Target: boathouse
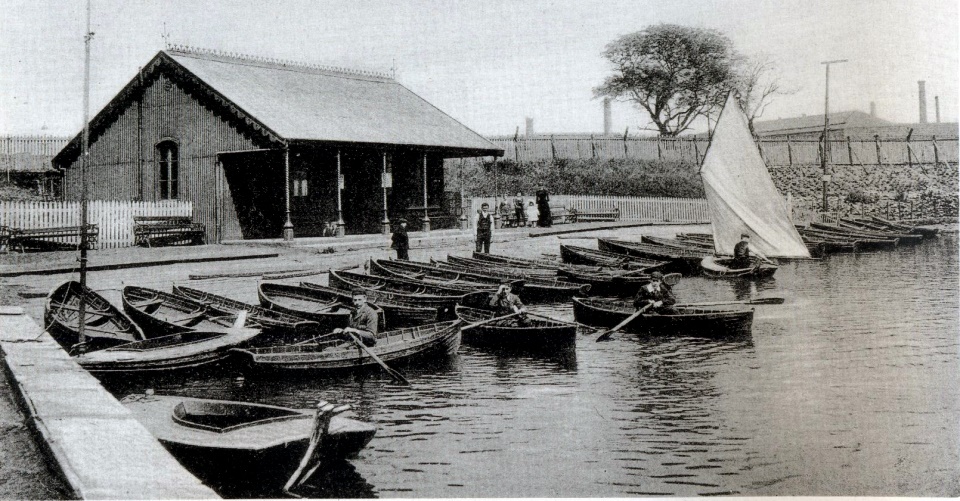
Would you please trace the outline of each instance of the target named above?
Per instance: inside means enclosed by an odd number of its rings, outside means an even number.
[[[405,216],[414,228],[428,229],[456,224],[460,201],[444,194],[443,159],[503,155],[503,150],[467,128],[385,74],[257,58],[184,47],[175,47],[159,52],[91,121],[87,183],[90,200],[191,200],[195,222],[205,223],[208,243],[227,240],[373,233],[389,231],[390,221]],[[54,157],[54,166],[65,173],[64,198],[77,201],[81,193],[81,132]]]

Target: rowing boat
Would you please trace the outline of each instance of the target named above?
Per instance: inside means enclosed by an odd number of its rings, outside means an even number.
[[[906,244],[917,244],[923,240],[923,235],[918,234],[900,233],[885,231],[876,231],[853,228],[849,227],[850,225],[841,221],[839,225],[832,225],[814,222],[809,222],[810,228],[822,231],[832,232],[844,235],[848,235],[852,238],[861,238],[887,240],[897,240],[901,243]]]
[[[501,263],[517,267],[523,267],[556,270],[571,270],[581,272],[597,272],[609,269],[608,267],[583,265],[576,265],[554,260],[542,259],[529,259],[490,254],[479,252],[474,252],[472,256],[474,260],[484,261],[494,263]]]
[[[696,242],[686,241],[675,239],[644,235],[639,238],[641,238],[641,243],[647,243],[682,250],[693,252],[703,252],[712,253],[715,245]]]
[[[578,246],[560,244],[561,258],[566,262],[577,264],[590,264],[607,267],[611,270],[650,271],[663,268],[671,264],[670,260],[655,260],[639,256],[628,255],[624,253],[612,252],[601,249],[594,249]]]
[[[384,273],[392,273],[406,277],[429,277],[435,280],[444,280],[452,282],[474,283],[484,285],[479,291],[490,292],[500,286],[503,280],[497,276],[488,275],[468,268],[462,267],[447,266],[446,263],[436,262],[429,263],[394,260],[378,260],[375,268],[371,263],[371,271],[377,271],[378,268],[384,270]],[[527,281],[523,278],[513,278],[508,281],[519,295],[524,289]]]
[[[447,287],[453,287],[459,290],[470,292],[495,289],[499,284],[493,279],[482,279],[478,278],[470,279],[459,276],[454,276],[434,271],[414,271],[402,266],[409,261],[380,260],[370,259],[369,264],[370,274],[386,278],[398,278],[437,286],[442,290]],[[511,285],[519,288],[523,286],[523,281],[519,280]]]
[[[87,338],[86,349],[93,350],[146,339],[144,334],[136,324],[108,301],[100,295],[76,281],[67,281],[55,288],[49,293],[45,302],[45,328],[59,344],[68,350],[79,342],[79,308],[81,295],[85,303],[84,334]]]
[[[162,371],[187,368],[210,364],[224,359],[229,356],[229,350],[256,337],[262,331],[258,329],[246,328],[233,328],[222,331],[214,332],[191,331],[173,334],[125,344],[78,355],[75,359],[82,367],[92,372],[133,372]]]
[[[474,268],[435,261],[431,258],[431,267],[457,272],[468,273],[472,276],[480,277],[484,276],[498,280],[523,280],[524,284],[522,289],[516,294],[524,301],[530,303],[539,303],[565,301],[579,294],[586,295],[590,289],[590,284],[574,283],[550,278],[518,275],[494,269],[489,266],[482,268]],[[473,306],[465,303],[460,303],[469,306]]]
[[[590,295],[623,297],[635,294],[641,285],[650,281],[649,274],[638,272],[625,273],[614,271],[588,273],[571,270],[559,271],[560,276],[566,280],[590,285]]]
[[[254,327],[259,327],[266,331],[275,331],[298,334],[309,333],[315,333],[320,330],[329,330],[328,326],[322,325],[318,319],[279,310],[271,310],[258,305],[254,305],[196,289],[182,286],[173,285],[173,293],[203,304],[214,310],[226,315],[235,314],[239,311],[247,311],[247,326]]]
[[[232,327],[237,317],[236,313],[224,314],[204,304],[185,297],[157,290],[135,286],[126,286],[121,293],[124,311],[131,319],[143,328],[148,337],[156,337],[183,332],[196,331],[220,331]]]
[[[753,317],[753,309],[735,310],[725,310],[689,307],[676,307],[678,315],[642,314],[621,328],[621,330],[643,335],[664,336],[686,336],[718,339],[744,337],[750,334]],[[614,327],[637,311],[632,302],[601,298],[573,298],[574,317],[577,322],[598,327]]]
[[[909,233],[920,234],[926,236],[936,236],[939,231],[936,227],[915,226],[911,226],[898,223],[874,216],[870,216],[869,220],[889,230]]]
[[[429,283],[411,278],[387,277],[370,275],[345,271],[338,271],[329,278],[329,282],[332,287],[346,289],[352,288],[359,284],[372,289],[385,290],[403,294],[444,297],[457,297],[480,290],[476,287],[469,287],[462,285],[452,285],[443,286]],[[488,285],[485,290],[490,290],[494,288]]]
[[[712,278],[763,278],[772,276],[777,270],[778,266],[762,262],[758,257],[751,258],[752,266],[745,268],[731,268],[734,258],[727,258],[715,256],[707,256],[701,261],[701,265],[704,276]]]
[[[664,273],[671,272],[679,272],[685,275],[698,274],[700,270],[699,262],[704,256],[709,255],[710,251],[693,251],[670,248],[652,244],[622,240],[598,238],[598,249],[606,252],[657,261],[666,261],[670,263],[660,268]]]
[[[235,487],[248,484],[257,489],[276,488],[290,482],[292,474],[299,473],[299,479],[306,479],[317,464],[349,458],[364,448],[376,434],[376,426],[337,414],[346,410],[320,401],[317,410],[303,410],[262,404],[161,395],[134,394],[123,398],[121,402],[145,428],[187,468],[209,485]]]
[[[515,318],[503,318],[495,321],[496,315],[493,311],[457,306],[456,313],[463,322],[463,343],[493,348],[505,348],[541,351],[562,349],[576,342],[576,325],[527,316],[522,322]],[[470,327],[473,323],[491,321],[484,324]]]
[[[406,287],[393,287],[379,277],[331,270],[329,277],[329,286],[346,291],[357,289],[364,290],[368,296],[374,293],[391,300],[401,300],[409,304],[416,304],[420,306],[438,309],[445,308],[452,312],[457,303],[469,303],[475,295],[486,295],[486,292],[476,292],[457,295],[439,295],[416,292]]]
[[[556,270],[538,267],[520,266],[504,263],[499,263],[495,266],[499,272],[519,277],[529,278],[556,279]],[[484,270],[492,268],[491,264],[487,261],[464,257],[448,255],[446,261],[450,265],[472,269],[480,269]]]
[[[275,347],[247,348],[236,348],[232,351],[244,356],[259,368],[330,370],[355,369],[360,367],[378,365],[377,361],[363,350],[359,350],[353,342],[336,340],[332,343],[291,345]],[[455,353],[459,348],[461,337],[459,320],[380,332],[376,333],[377,343],[368,349],[385,362],[405,360],[415,357],[446,357]]]
[[[454,315],[453,304],[439,307],[425,307],[414,299],[403,299],[396,295],[374,291],[366,291],[368,303],[375,305],[383,310],[386,328],[392,329],[422,325],[451,319]],[[352,304],[352,297],[350,293],[343,290],[308,282],[301,282],[300,287],[316,291],[323,294],[322,296],[327,302],[335,298],[344,304]]]

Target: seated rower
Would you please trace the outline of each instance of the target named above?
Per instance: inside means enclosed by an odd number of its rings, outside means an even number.
[[[670,315],[679,313],[673,306],[676,302],[675,298],[669,285],[663,282],[663,275],[660,271],[655,271],[650,274],[651,281],[645,285],[641,286],[634,300],[634,305],[638,310],[646,306],[651,305],[647,312]]]
[[[519,313],[518,325],[523,326],[527,323],[526,316],[526,309],[519,297],[511,293],[512,287],[509,280],[503,280],[497,291],[491,298],[488,305],[495,310],[497,316],[502,316]]]
[[[750,268],[754,266],[751,260],[751,251],[764,261],[772,264],[768,258],[750,244],[750,235],[745,233],[741,235],[741,241],[736,244],[734,248],[734,258],[731,264],[732,269],[741,269]]]
[[[334,329],[334,334],[342,334],[344,339],[350,339],[350,333],[356,335],[368,347],[375,345],[379,325],[377,312],[367,303],[366,293],[361,289],[355,289],[352,293],[352,300],[355,308],[350,315],[348,323],[348,327]]]

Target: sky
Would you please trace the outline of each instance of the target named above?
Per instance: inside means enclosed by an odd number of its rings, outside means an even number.
[[[537,133],[598,133],[603,131],[602,103],[591,92],[612,70],[600,53],[614,39],[658,23],[672,23],[721,30],[744,55],[766,54],[777,64],[783,84],[795,92],[775,99],[762,118],[772,119],[824,113],[824,60],[846,59],[850,62],[830,66],[830,111],[866,110],[875,101],[878,117],[894,122],[918,122],[918,80],[926,80],[928,119],[934,121],[934,96],[939,96],[942,122],[958,122],[960,32],[957,0],[643,0],[601,1],[359,0],[337,1],[280,0],[243,2],[236,0],[91,0],[92,23],[90,116],[99,111],[167,42],[275,58],[395,72],[398,81],[468,127],[484,135],[511,135],[531,117]],[[84,0],[0,0],[0,134],[74,135],[81,129],[83,114],[83,39],[86,4]],[[649,118],[627,102],[615,102],[613,106],[613,131],[643,132],[651,127]]]

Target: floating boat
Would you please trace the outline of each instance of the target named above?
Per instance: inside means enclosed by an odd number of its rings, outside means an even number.
[[[934,236],[938,234],[939,230],[935,227],[915,226],[904,225],[904,224],[894,222],[875,216],[870,216],[869,220],[874,223],[889,230],[903,232],[920,234],[926,236]]]
[[[214,332],[184,332],[138,341],[78,355],[75,359],[82,367],[92,372],[137,372],[171,370],[200,366],[220,361],[229,356],[229,350],[256,337],[262,331],[258,329],[246,328],[232,328],[224,331]]]
[[[354,456],[368,444],[377,431],[373,425],[336,414],[347,409],[321,402],[316,411],[304,410],[261,404],[160,395],[138,395],[125,396],[121,402],[147,430],[151,432],[183,465],[206,482],[216,485],[239,483],[279,486],[292,485],[308,478],[317,465]]]
[[[55,288],[49,293],[45,302],[45,328],[58,343],[68,350],[79,343],[79,308],[81,296],[85,304],[84,334],[87,338],[85,349],[90,350],[100,349],[145,339],[144,332],[122,312],[99,294],[75,281],[67,281]]]
[[[524,321],[524,325],[520,325],[515,317],[492,320],[497,318],[494,311],[458,306],[456,310],[457,315],[463,322],[461,327],[464,344],[494,348],[530,350],[534,351],[563,349],[576,341],[576,324],[559,322],[528,316]],[[469,326],[475,323],[490,320],[494,321],[471,327]]]
[[[712,243],[708,244],[695,242],[685,241],[675,239],[643,235],[641,238],[641,242],[694,252],[702,252],[711,253],[714,251],[714,247]]]
[[[556,279],[556,270],[543,268],[524,266],[517,266],[505,263],[498,263],[494,267],[498,272],[514,276],[529,278]],[[448,264],[459,267],[474,269],[486,270],[492,268],[491,263],[487,261],[470,258],[448,255],[446,260]]]
[[[664,273],[677,272],[686,275],[694,275],[699,273],[699,261],[709,252],[699,251],[691,251],[666,247],[653,244],[613,239],[598,239],[598,250],[591,250],[591,260],[599,252],[611,259],[618,257],[622,259],[626,257],[639,264],[630,266],[630,269],[647,269],[650,262],[664,263],[656,268]],[[560,246],[563,254],[563,247],[579,250],[580,256],[584,255],[584,249],[571,246]],[[564,260],[569,258],[564,254]]]
[[[715,256],[705,256],[701,262],[702,271],[705,276],[715,278],[763,278],[773,276],[777,270],[778,266],[763,262],[758,258],[751,258],[752,266],[745,268],[731,268],[733,258],[723,258]]]
[[[246,326],[253,327],[259,327],[266,331],[278,331],[299,334],[307,334],[326,329],[317,319],[311,319],[294,313],[268,309],[258,305],[253,305],[189,287],[173,285],[173,293],[203,304],[225,315],[235,314],[239,311],[247,311]]]
[[[827,242],[835,242],[843,244],[855,244],[856,250],[888,250],[896,248],[899,243],[899,239],[884,239],[860,237],[855,237],[849,234],[810,228],[805,228],[798,231],[805,238],[815,239]]]
[[[486,295],[484,292],[464,293],[456,295],[448,294],[438,295],[419,292],[408,286],[395,287],[378,277],[353,273],[331,270],[329,276],[329,283],[332,287],[346,291],[356,288],[366,291],[369,297],[370,293],[378,293],[382,297],[392,300],[401,300],[411,304],[417,304],[423,307],[438,308],[445,308],[452,312],[456,304],[470,301],[470,297],[476,294]]]
[[[476,260],[494,263],[502,263],[517,267],[524,267],[542,269],[546,269],[558,271],[563,270],[568,270],[580,272],[598,272],[608,270],[609,267],[600,266],[578,265],[571,264],[556,260],[542,259],[528,259],[491,254],[474,252],[472,257]]]
[[[368,303],[375,305],[383,310],[386,328],[392,329],[422,325],[452,319],[455,314],[453,308],[455,304],[438,307],[426,307],[415,300],[402,299],[395,295],[373,291],[366,291]],[[301,282],[300,287],[320,292],[326,300],[337,299],[344,304],[352,304],[352,297],[350,293],[341,289],[337,289],[310,282]]]
[[[573,282],[585,283],[590,285],[590,295],[625,297],[635,295],[640,286],[649,282],[649,274],[641,270],[626,273],[613,271],[592,273],[569,270],[559,271],[559,276],[566,280]]]
[[[236,313],[222,313],[203,304],[185,297],[157,290],[135,286],[125,286],[122,292],[123,309],[132,320],[142,327],[149,337],[158,337],[182,332],[197,331],[216,332],[232,327],[237,317]]]
[[[433,270],[429,271],[414,271],[402,265],[407,261],[382,260],[370,259],[369,264],[370,273],[377,276],[387,278],[398,278],[408,280],[412,280],[426,284],[436,285],[442,288],[447,287],[453,287],[469,292],[496,289],[499,284],[494,279],[466,278],[462,276],[454,276]],[[518,280],[512,285],[516,287],[522,287],[524,281]]]
[[[441,269],[470,273],[474,276],[484,276],[498,280],[523,280],[523,288],[516,294],[524,301],[530,303],[537,303],[566,301],[578,294],[586,295],[590,288],[590,284],[574,283],[550,278],[520,275],[486,266],[482,268],[477,268],[447,263],[438,262],[431,259],[431,265]],[[466,306],[472,306],[471,304],[461,303]]]
[[[678,315],[642,314],[622,328],[622,331],[655,336],[685,336],[718,339],[743,337],[749,335],[752,327],[753,309],[737,310],[725,310],[689,307],[676,307]],[[637,311],[632,302],[602,298],[573,298],[574,319],[578,322],[595,327],[614,327]]]
[[[917,244],[923,240],[923,235],[918,234],[900,233],[885,231],[875,231],[851,228],[849,224],[841,221],[839,225],[832,225],[814,222],[809,223],[810,228],[822,231],[827,231],[836,233],[854,238],[876,239],[883,240],[896,240],[904,244]]]
[[[235,348],[233,351],[248,358],[250,362],[261,368],[293,369],[332,370],[355,369],[360,367],[378,365],[376,361],[363,350],[359,350],[353,342],[334,339],[327,342],[273,347],[249,348]],[[384,362],[404,360],[415,357],[444,357],[454,354],[461,343],[460,320],[451,321],[376,333],[377,344],[368,348]]]
[[[290,285],[264,282],[258,285],[258,296],[262,306],[269,310],[311,319],[324,326],[324,330],[328,331],[338,328],[347,327],[352,309],[352,299],[348,293],[343,296],[329,294],[323,291]],[[385,324],[384,311],[371,303],[378,316],[382,328]]]

